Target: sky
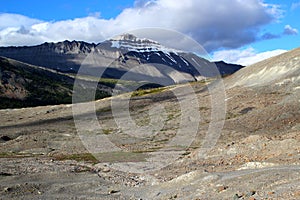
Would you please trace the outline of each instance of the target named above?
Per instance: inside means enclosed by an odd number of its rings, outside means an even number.
[[[42,1],[34,0],[0,0],[0,46],[13,46],[36,45],[45,42],[55,42],[67,40],[76,40],[99,43],[117,34],[121,34],[138,28],[164,28],[178,31],[191,37],[204,47],[209,54],[212,60],[223,60],[227,62],[248,65],[279,54],[295,48],[300,47],[300,0],[287,0],[283,1],[275,0],[190,0],[177,1],[173,0],[76,0],[71,1],[63,0]]]

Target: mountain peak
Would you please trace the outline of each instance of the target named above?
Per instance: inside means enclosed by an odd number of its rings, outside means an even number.
[[[144,38],[139,38],[134,35],[129,33],[124,33],[126,34],[119,35],[114,37],[107,41],[111,44],[112,49],[113,48],[122,49],[122,50],[140,52],[140,53],[147,52],[156,52],[160,51],[169,53],[172,52],[178,53],[181,52],[181,51],[166,47],[162,45],[156,41],[150,39]]]
[[[137,40],[137,37],[134,35],[129,33],[125,33],[125,34],[118,35],[113,37],[113,38],[110,39],[112,40],[126,40],[133,41]]]
[[[131,43],[148,44],[154,44],[159,45],[159,43],[155,41],[149,39],[143,38],[139,38],[132,34],[129,33],[125,33],[121,35],[118,35],[110,39],[110,41],[118,41]]]

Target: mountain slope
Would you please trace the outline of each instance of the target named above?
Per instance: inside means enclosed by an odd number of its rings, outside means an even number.
[[[226,75],[231,74],[243,67],[239,65],[233,65],[222,62],[212,63],[192,53],[185,52],[165,47],[154,41],[146,39],[140,39],[130,34],[124,34],[98,44],[91,44],[84,42],[73,41],[71,42],[67,41],[56,43],[45,43],[37,46],[27,47],[0,47],[0,55],[31,64],[45,67],[62,72],[70,72],[77,73],[81,65],[85,60],[88,55],[93,55],[96,59],[101,60],[100,64],[96,62],[89,63],[87,70],[89,74],[93,74],[101,68],[106,70],[102,77],[118,79],[131,70],[138,66],[142,66],[142,70],[133,71],[129,79],[136,81],[160,77],[164,77],[168,79],[171,84],[179,82],[193,81],[201,79],[204,77],[218,76],[219,72],[212,70],[212,65],[216,64],[221,75]],[[170,74],[166,67],[176,70],[177,75]],[[201,74],[195,69],[200,68]],[[177,78],[182,75],[185,78]]]
[[[11,108],[33,106],[54,104],[71,103],[72,101],[72,94],[74,78],[44,68],[31,65],[3,57],[0,57],[0,108]],[[109,87],[103,85],[98,87],[96,98],[102,98],[110,95],[111,91]],[[82,81],[82,86],[87,86],[88,89],[89,81]]]
[[[300,48],[298,48],[249,66],[226,78],[224,82],[227,89],[227,98],[226,100],[228,109],[235,109],[236,111],[228,114],[230,118],[237,116],[244,116],[239,118],[238,122],[243,130],[249,128],[251,133],[265,134],[266,133],[282,135],[283,133],[296,131],[299,130],[300,118],[300,109],[299,105],[300,91]],[[241,104],[245,99],[248,103]],[[247,116],[243,114],[247,112]]]

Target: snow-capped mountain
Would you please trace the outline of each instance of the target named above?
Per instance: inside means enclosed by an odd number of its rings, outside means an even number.
[[[149,52],[154,52],[161,51],[165,53],[167,53],[174,52],[172,53],[183,52],[181,51],[170,48],[168,48],[162,45],[155,41],[148,39],[144,38],[142,39],[135,36],[127,33],[127,34],[120,35],[113,38],[108,41],[112,43],[111,47],[127,51],[133,51],[142,53]]]
[[[98,62],[94,62],[88,63],[88,68],[84,71],[92,75],[96,74],[97,70],[104,70],[102,77],[119,78],[126,74],[125,78],[139,81],[146,80],[152,80],[152,78],[162,78],[168,80],[166,84],[198,80],[205,77],[217,76],[219,72],[223,75],[231,74],[243,67],[242,66],[229,64],[222,62],[212,63],[205,59],[200,57],[195,54],[166,47],[153,40],[138,38],[131,34],[123,34],[97,44],[75,41],[67,41],[55,43],[45,43],[40,45],[27,47],[0,47],[0,56],[3,56],[31,64],[45,67],[57,70],[63,72],[69,72],[76,73],[87,57],[92,55]],[[212,64],[216,64],[219,71],[213,70]]]

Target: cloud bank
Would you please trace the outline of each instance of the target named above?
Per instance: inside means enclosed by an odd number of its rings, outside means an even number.
[[[43,21],[16,14],[0,14],[0,46],[23,45],[30,45],[39,44],[43,42],[55,42],[65,40],[81,40],[98,43],[114,35],[138,28],[153,27],[169,28],[187,34],[196,40],[210,52],[220,48],[237,48],[253,42],[257,40],[257,35],[261,27],[270,23],[278,18],[281,12],[278,6],[264,3],[260,0],[250,0],[246,1],[234,0],[226,0],[221,3],[217,0],[194,0],[176,1],[176,3],[172,0],[137,0],[132,8],[125,9],[116,17],[108,20],[95,16],[88,16],[84,18],[79,18],[61,21]]]
[[[212,60],[218,61],[219,60],[224,60],[225,62],[232,63],[240,64],[246,66],[253,64],[271,57],[287,52],[287,50],[280,49],[259,53],[255,51],[256,50],[251,47],[241,50],[226,50],[218,51],[214,52],[212,56]]]

